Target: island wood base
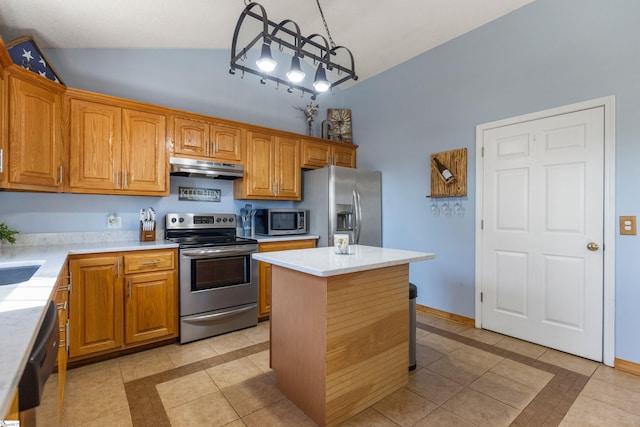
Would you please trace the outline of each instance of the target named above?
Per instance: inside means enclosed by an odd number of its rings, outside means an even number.
[[[295,404],[320,426],[334,426],[360,412],[408,383],[409,309],[408,289],[409,263],[401,265],[327,277],[316,276],[273,265],[272,271],[271,318],[271,366],[276,374],[278,388]]]

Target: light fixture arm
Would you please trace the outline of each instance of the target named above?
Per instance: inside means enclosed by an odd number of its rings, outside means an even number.
[[[357,80],[354,58],[350,50],[343,46],[336,46],[321,35],[316,33],[306,37],[302,35],[298,24],[288,18],[278,23],[268,20],[266,11],[262,5],[251,1],[246,5],[237,22],[234,32],[231,49],[230,74],[234,74],[238,70],[261,77],[262,81],[270,80],[288,87],[298,89],[315,97],[318,92],[301,84],[295,84],[263,71],[252,68],[248,62],[244,63],[248,52],[259,43],[271,45],[275,42],[281,50],[288,49],[300,58],[307,58],[322,66],[329,71],[334,70],[339,74],[345,75],[330,85],[334,87],[351,79]],[[248,18],[259,21],[263,30],[255,35],[248,44],[239,48],[238,39],[243,25]],[[345,50],[348,55],[346,64],[337,62],[338,57],[336,52],[341,49]]]
[[[242,58],[246,53],[249,50],[257,43],[261,37],[265,43],[270,43],[270,39],[267,41],[269,22],[266,11],[263,6],[258,3],[251,2],[245,7],[238,20],[234,32],[231,50],[231,62],[232,64]],[[243,48],[239,54],[236,54],[237,48],[237,41],[240,30],[244,21],[247,16],[250,16],[258,20],[261,20],[263,25],[263,31],[260,33],[250,42]],[[257,7],[260,9],[261,15],[251,12],[252,7]]]

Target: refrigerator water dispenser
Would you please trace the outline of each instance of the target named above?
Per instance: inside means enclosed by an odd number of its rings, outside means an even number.
[[[341,205],[336,205],[337,217],[336,231],[353,231],[353,220],[352,205]]]

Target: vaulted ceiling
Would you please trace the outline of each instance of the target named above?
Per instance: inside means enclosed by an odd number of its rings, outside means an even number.
[[[41,48],[167,48],[190,49],[229,49],[235,25],[245,5],[244,0],[118,0],[98,1],[76,0],[2,0],[0,10],[0,33],[5,43],[24,35],[33,35]],[[348,47],[354,55],[357,73],[362,81],[534,1],[530,0],[319,0],[331,34],[336,44]],[[269,19],[276,22],[290,18],[299,25],[304,36],[316,33],[327,35],[315,0],[259,0],[266,10]]]

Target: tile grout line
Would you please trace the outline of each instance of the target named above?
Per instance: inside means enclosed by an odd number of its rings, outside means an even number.
[[[519,414],[512,422],[511,426],[540,425],[558,425],[567,413],[588,381],[589,377],[549,363],[534,358],[501,348],[423,323],[417,322],[419,328],[462,343],[550,373],[554,376],[545,386]]]
[[[267,341],[198,361],[125,383],[125,389],[132,421],[133,427],[171,427],[170,421],[156,388],[157,384],[169,381],[231,361],[264,351],[269,348],[269,342]],[[141,405],[139,401],[141,393],[146,401]]]
[[[514,420],[511,425],[518,426],[543,424],[547,425],[558,425],[588,381],[588,376],[570,371],[564,368],[479,341],[417,321],[416,326],[421,329],[506,358],[550,373],[555,375]],[[164,426],[170,427],[170,421],[155,385],[165,382],[224,363],[242,358],[269,349],[269,340],[261,343],[218,355],[125,383],[125,389],[133,427]]]

